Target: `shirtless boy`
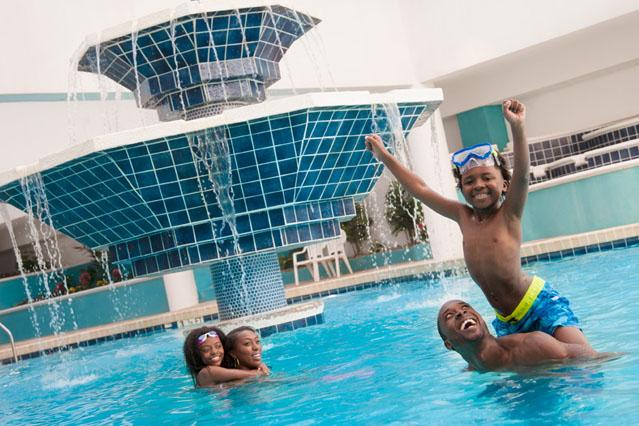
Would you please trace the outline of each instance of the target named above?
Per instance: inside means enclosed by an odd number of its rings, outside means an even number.
[[[457,222],[462,232],[464,258],[471,277],[478,284],[491,305],[495,309],[497,318],[492,322],[498,336],[531,331],[542,331],[553,336],[562,342],[589,345],[579,326],[578,320],[571,310],[567,299],[561,296],[547,283],[539,277],[531,277],[521,269],[520,248],[522,239],[521,220],[528,191],[529,155],[525,132],[525,106],[516,100],[507,100],[502,105],[503,115],[511,127],[514,146],[514,171],[511,177],[502,157],[490,144],[482,144],[460,150],[453,154],[452,159],[458,185],[468,205],[446,198],[429,188],[424,181],[405,167],[387,151],[379,135],[368,135],[365,140],[367,149],[391,171],[397,179],[413,196],[438,213]]]

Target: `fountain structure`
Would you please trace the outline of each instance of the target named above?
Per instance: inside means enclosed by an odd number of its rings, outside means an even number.
[[[20,182],[35,174],[42,182],[54,227],[92,249],[108,251],[110,260],[136,277],[185,271],[196,266],[210,265],[221,320],[266,312],[287,306],[277,256],[277,252],[340,236],[340,224],[355,214],[355,202],[367,196],[383,169],[365,148],[362,139],[393,111],[404,135],[426,121],[443,99],[438,89],[399,90],[381,94],[362,92],[322,92],[266,101],[266,89],[280,78],[279,61],[294,42],[321,21],[285,6],[246,2],[240,8],[218,1],[191,3],[101,32],[99,36],[89,37],[79,59],[79,70],[102,74],[132,91],[139,107],[155,109],[164,123],[95,138],[28,166],[0,174],[0,200],[24,210],[28,204]],[[173,282],[173,292],[188,291],[189,283]],[[393,130],[382,135],[393,149]]]

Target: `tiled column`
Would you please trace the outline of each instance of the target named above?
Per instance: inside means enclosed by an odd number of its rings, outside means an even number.
[[[412,130],[407,139],[412,167],[414,172],[420,176],[432,189],[448,198],[457,199],[457,192],[450,164],[450,159],[441,116],[438,109],[425,124]],[[425,207],[424,214],[430,244],[434,259],[440,261],[452,259],[458,259],[463,257],[461,233],[457,224],[453,221],[444,217]]]
[[[286,302],[282,277],[276,252],[271,251],[256,254],[232,258],[224,261],[213,263],[210,268],[215,291],[220,319],[223,320],[261,313],[286,306]]]
[[[174,311],[188,307],[193,306],[198,304],[198,294],[194,275],[192,270],[177,272],[163,275],[163,280],[170,311]]]

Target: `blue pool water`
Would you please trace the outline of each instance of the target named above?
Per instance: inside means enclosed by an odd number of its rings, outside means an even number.
[[[432,282],[417,281],[325,298],[325,324],[265,338],[264,358],[275,373],[269,380],[224,390],[194,390],[181,360],[182,330],[178,330],[151,336],[127,339],[0,367],[0,416],[3,424],[301,424],[531,424],[599,424],[611,421],[622,424],[639,424],[639,329],[635,313],[639,302],[639,246],[528,266],[527,271],[544,277],[569,298],[593,346],[601,351],[627,351],[625,357],[599,365],[560,368],[542,376],[523,376],[501,373],[478,374],[462,371],[466,365],[456,353],[445,351],[435,329],[435,315],[442,301],[459,296],[472,303],[487,318],[491,312],[478,289],[465,277]]]

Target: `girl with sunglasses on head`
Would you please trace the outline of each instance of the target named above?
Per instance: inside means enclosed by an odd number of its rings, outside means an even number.
[[[257,365],[253,368],[239,369],[234,367],[225,352],[224,347],[226,340],[226,336],[220,329],[210,326],[203,326],[190,331],[184,342],[183,349],[186,365],[196,386],[205,387],[227,382],[258,377],[269,374],[267,366]]]
[[[379,135],[370,135],[365,138],[366,148],[389,169],[406,190],[434,211],[458,223],[463,237],[464,258],[470,275],[479,286],[496,312],[496,319],[492,322],[498,336],[531,331],[542,331],[565,343],[578,343],[592,350],[580,328],[578,320],[570,308],[568,300],[560,295],[541,278],[528,276],[521,268],[520,249],[522,238],[521,221],[528,192],[529,166],[529,153],[524,126],[526,110],[524,104],[516,100],[505,100],[502,106],[503,116],[512,129],[514,152],[514,168],[512,176],[505,166],[503,159],[490,144],[480,144],[459,150],[452,155],[453,172],[467,204],[446,198],[432,190],[422,179],[405,167],[387,151]]]

